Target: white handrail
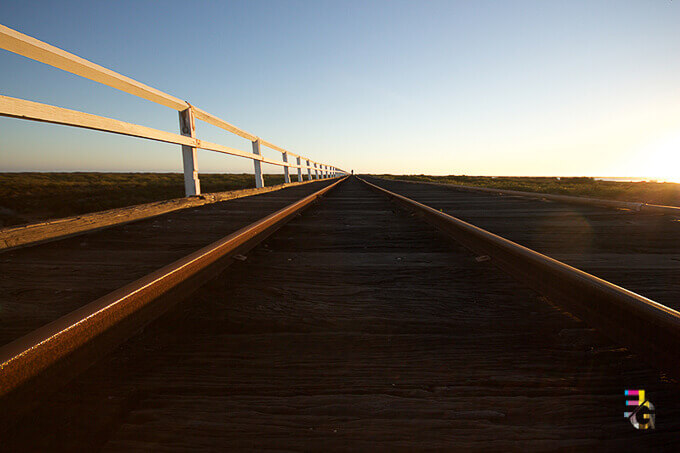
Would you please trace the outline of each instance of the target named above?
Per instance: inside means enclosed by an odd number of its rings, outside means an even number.
[[[337,167],[319,163],[268,142],[178,98],[146,85],[51,45],[0,24],[0,48],[52,66],[176,110],[180,113],[180,135],[100,116],[6,96],[0,96],[0,116],[12,117],[92,129],[183,145],[185,190],[187,196],[200,194],[200,186],[197,174],[196,149],[204,149],[252,159],[255,163],[255,176],[257,186],[264,185],[260,162],[284,167],[286,176],[289,168],[299,168],[298,179],[302,179],[301,169],[307,168],[309,180],[314,167],[317,177],[333,177],[347,172]],[[194,119],[201,120],[251,141],[256,152],[251,153],[204,141],[195,137]],[[283,161],[278,161],[264,158],[259,153],[261,145],[282,153]],[[288,156],[297,158],[297,165],[288,161]],[[305,160],[308,165],[301,165],[301,160]],[[323,167],[331,171],[320,171]]]

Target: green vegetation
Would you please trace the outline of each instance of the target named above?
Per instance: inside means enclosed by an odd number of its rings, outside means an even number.
[[[674,183],[663,183],[642,181],[636,182],[602,181],[587,177],[497,177],[475,176],[440,176],[418,175],[378,175],[387,179],[430,182],[483,187],[533,192],[587,197],[673,206],[680,206],[680,184]]]
[[[31,173],[0,173],[0,227],[34,222],[52,218],[57,218],[156,201],[184,197],[183,175],[178,173],[92,173],[88,172],[66,173]],[[254,188],[254,176],[250,174],[200,174],[202,192],[207,193]],[[283,175],[265,175],[265,181],[267,185],[283,183]]]

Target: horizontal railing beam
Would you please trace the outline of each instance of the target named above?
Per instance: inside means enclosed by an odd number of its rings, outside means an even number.
[[[200,120],[204,121],[215,126],[233,133],[243,138],[247,139],[251,141],[256,141],[258,137],[239,128],[201,109],[192,106],[196,118]]]
[[[109,132],[177,144],[191,146],[196,146],[196,139],[131,123],[82,112],[26,100],[0,95],[0,115],[4,116],[83,128]]]
[[[0,25],[0,48],[49,65],[111,87],[179,111],[185,110],[189,106],[185,101],[134,80],[51,45],[2,25]]]
[[[164,142],[189,146],[247,158],[260,160],[261,157],[232,148],[197,139],[118,120],[40,103],[0,95],[0,116],[4,116],[70,126],[107,132]]]
[[[258,155],[197,139],[100,116],[10,97],[0,96],[0,116],[12,117],[97,130],[176,144],[243,157],[274,165],[292,168],[309,169],[314,168],[317,175],[326,165],[306,158],[262,139],[180,99],[51,45],[0,24],[0,48],[108,86],[184,113],[190,109],[194,119],[198,119],[271,149],[306,161],[308,166],[300,165],[268,159]]]
[[[49,65],[108,86],[179,111],[183,111],[190,107],[193,109],[195,118],[201,120],[254,142],[258,137],[199,108],[192,106],[187,102],[149,86],[80,57],[0,24],[0,48]],[[261,139],[261,145],[282,152],[288,152],[289,156],[297,157],[298,155]]]
[[[298,168],[296,164],[273,160],[254,154],[206,141],[152,128],[105,117],[21,99],[0,95],[0,116],[10,117],[63,125],[101,131],[187,146],[261,161],[268,164]],[[300,166],[301,169],[307,166]]]
[[[267,141],[260,139],[261,145],[276,151],[278,151],[282,153],[286,153],[291,157],[300,157],[301,159],[305,159],[305,157],[292,152],[283,148],[277,146]]]

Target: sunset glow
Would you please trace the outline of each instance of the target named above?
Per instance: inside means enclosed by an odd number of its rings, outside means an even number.
[[[89,27],[64,27],[49,8],[33,8],[23,2],[10,2],[2,8],[5,25],[64,47],[80,56],[193,102],[247,130],[266,131],[271,142],[360,172],[445,175],[614,176],[679,181],[680,93],[680,2],[542,2],[525,0],[514,2],[306,2],[303,7],[287,7],[284,2],[216,2],[191,11],[202,31],[187,34],[179,41],[171,30],[183,29],[187,19],[181,8],[166,8],[160,14],[154,2],[133,3],[140,19],[131,19],[117,2],[64,3],[59,14]],[[3,139],[0,168],[5,171],[177,171],[182,164],[173,146],[44,124],[29,124],[6,118],[0,124]],[[103,86],[78,81],[74,76],[6,52],[0,52],[0,65],[13,70],[0,72],[3,94],[97,114],[172,132],[177,131],[177,118],[161,108]],[[253,172],[251,163],[199,150],[200,172]],[[251,143],[202,123],[197,126],[200,138],[249,152]],[[281,172],[279,167],[265,165],[265,172]],[[257,17],[257,32],[251,30],[252,18]],[[179,68],[191,60],[190,72]],[[143,19],[160,15],[160,22]],[[123,49],[119,42],[135,42]]]
[[[642,148],[637,154],[638,160],[636,161],[637,167],[637,175],[655,178],[660,182],[671,182],[680,183],[680,130],[676,133],[655,141]]]

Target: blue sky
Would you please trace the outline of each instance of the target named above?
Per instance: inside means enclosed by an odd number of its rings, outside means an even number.
[[[63,1],[7,1],[0,3],[0,23],[64,49],[185,100],[291,151],[362,172],[511,175],[545,175],[680,176],[680,2],[665,0],[568,1],[327,2],[321,1]],[[0,117],[0,170],[181,171],[179,146]],[[1,94],[47,103],[177,132],[177,112],[5,51],[0,51]],[[199,170],[219,173],[252,171],[251,161],[200,150]],[[198,137],[249,151],[250,143],[199,121]]]

